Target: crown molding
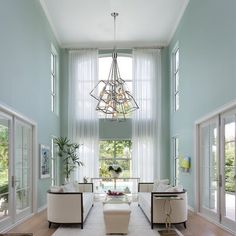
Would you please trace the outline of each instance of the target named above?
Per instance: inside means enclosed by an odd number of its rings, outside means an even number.
[[[167,41],[167,45],[169,45],[176,31],[183,16],[189,2],[189,0],[186,0],[186,1],[183,5],[180,13],[178,18],[175,23],[171,33],[170,34],[170,35]]]
[[[62,46],[62,44],[58,34],[56,30],[56,27],[54,25],[49,13],[47,6],[45,2],[45,0],[38,0],[45,14],[50,26],[57,41],[60,47]]]

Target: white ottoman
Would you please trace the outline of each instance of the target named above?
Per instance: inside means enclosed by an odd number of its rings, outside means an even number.
[[[104,204],[103,212],[104,214],[104,218],[106,229],[106,234],[115,234],[113,233],[120,234],[127,234],[128,232],[128,228],[131,210],[129,205],[125,203],[121,203],[123,204]]]

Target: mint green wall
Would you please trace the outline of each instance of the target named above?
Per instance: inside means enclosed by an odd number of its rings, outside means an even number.
[[[68,136],[68,85],[69,87],[68,80],[69,80],[68,75],[69,75],[68,66],[69,57],[68,50],[64,49],[61,49],[61,85],[60,90],[61,98],[60,96],[61,109],[60,113],[61,121],[61,136],[65,137]]]
[[[169,77],[168,56],[168,48],[163,48],[161,53],[162,63],[161,71],[162,77],[161,88],[162,86],[161,107],[161,129],[160,138],[161,136],[160,145],[161,149],[160,158],[160,175],[161,179],[168,178],[169,178],[170,174],[170,162],[169,164],[170,156],[170,118],[169,105],[170,101],[169,84]]]
[[[187,8],[169,47],[169,57],[176,42],[179,41],[180,53],[180,109],[175,113],[171,112],[171,135],[178,135],[180,139],[180,154],[189,155],[192,159],[192,167],[189,174],[181,173],[181,181],[188,192],[190,206],[194,206],[194,164],[195,160],[193,159],[194,151],[194,122],[205,115],[236,98],[236,94],[235,90],[236,84],[236,29],[235,25],[236,19],[236,0],[230,0],[224,1],[220,0],[191,0]]]
[[[13,108],[14,110],[23,114],[36,122],[38,126],[38,143],[50,145],[50,139],[51,135],[60,135],[60,121],[59,117],[50,111],[50,61],[51,41],[56,46],[58,53],[61,53],[50,29],[49,25],[38,1],[34,0],[1,0],[0,15],[0,27],[1,31],[0,42],[0,102]],[[38,179],[38,207],[43,207],[46,203],[46,192],[51,183],[50,179]]]

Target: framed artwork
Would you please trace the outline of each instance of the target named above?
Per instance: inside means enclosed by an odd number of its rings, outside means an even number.
[[[49,146],[40,144],[40,178],[49,178],[50,176],[50,148]]]

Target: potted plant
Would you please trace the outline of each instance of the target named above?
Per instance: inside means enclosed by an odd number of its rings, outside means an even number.
[[[59,147],[58,156],[61,157],[64,165],[64,169],[65,181],[68,182],[70,178],[70,176],[72,172],[76,167],[77,165],[79,166],[83,166],[83,162],[80,161],[78,154],[78,152],[77,152],[81,145],[82,144],[73,143],[66,137],[55,138],[55,144]]]
[[[121,172],[122,172],[122,168],[118,165],[111,165],[108,167],[108,171],[111,172],[111,173],[114,178],[118,178]]]

